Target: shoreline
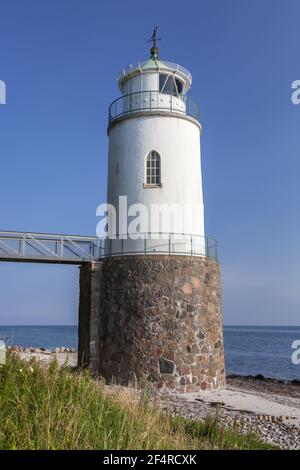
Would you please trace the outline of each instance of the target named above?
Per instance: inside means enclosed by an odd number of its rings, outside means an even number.
[[[244,434],[253,432],[266,443],[278,446],[282,449],[300,449],[300,382],[283,380],[265,377],[261,375],[252,376],[248,375],[229,374],[227,378],[226,388],[207,391],[201,391],[194,393],[182,393],[172,390],[151,390],[150,397],[153,403],[164,412],[185,417],[191,420],[205,420],[208,415],[216,416],[221,426],[228,427],[234,427],[239,433]],[[23,348],[19,346],[11,346],[6,349],[19,355],[21,359],[28,360],[34,358],[47,367],[55,357],[60,367],[65,364],[71,367],[77,367],[77,351],[73,348],[56,348],[52,350],[45,348]],[[133,388],[116,385],[106,385],[105,390],[109,393],[115,390],[121,390],[125,393],[132,391]]]
[[[299,387],[300,392],[300,379],[290,379],[265,376],[262,374],[255,374],[257,375],[247,374],[231,373],[226,375],[226,381],[230,383],[240,382],[249,385],[251,384],[251,382],[263,385],[266,387],[271,385],[275,387],[275,386],[279,386],[287,385],[295,387]],[[57,347],[53,349],[42,347],[35,347],[27,346],[25,347],[17,345],[11,345],[6,347],[7,351],[11,351],[20,353],[35,354],[40,354],[49,355],[61,353],[70,354],[70,353],[77,354],[78,350],[76,348],[68,347]]]

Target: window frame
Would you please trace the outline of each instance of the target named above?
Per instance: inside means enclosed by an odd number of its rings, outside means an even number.
[[[162,188],[161,173],[161,157],[159,153],[155,150],[151,150],[146,154],[145,159],[145,165],[144,188]]]
[[[184,93],[184,82],[178,78],[178,77],[173,74],[171,74],[160,72],[158,75],[159,84],[158,89],[159,89],[159,93],[174,96],[181,97]],[[173,85],[173,89],[172,93],[166,93],[165,90],[166,86],[170,79],[172,80]],[[181,92],[179,92],[178,87],[176,80],[181,84]],[[161,87],[161,83],[160,81],[162,76],[164,80]]]

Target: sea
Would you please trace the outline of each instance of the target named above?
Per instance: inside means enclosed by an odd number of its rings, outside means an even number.
[[[295,379],[300,380],[300,365],[293,364],[292,357],[293,352],[292,345],[295,340],[300,341],[300,326],[224,326],[224,333],[226,374],[253,375],[260,374],[264,376],[290,380]],[[11,345],[19,345],[25,347],[44,347],[50,349],[63,346],[77,348],[77,326],[0,326],[0,339]]]

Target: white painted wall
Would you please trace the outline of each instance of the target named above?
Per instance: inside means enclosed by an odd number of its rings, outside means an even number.
[[[159,89],[159,74],[155,71],[150,72],[145,72],[134,76],[127,81],[123,89],[123,95],[135,92],[144,91],[151,91]]]
[[[198,125],[188,119],[174,116],[151,115],[147,116],[137,116],[122,120],[111,128],[109,134],[108,202],[118,208],[120,195],[127,195],[129,205],[139,203],[145,204],[150,209],[151,204],[166,204],[170,206],[174,204],[185,205],[195,205],[199,209],[193,214],[185,213],[183,221],[176,221],[172,231],[174,232],[204,236],[204,219],[201,168],[200,153],[200,131]],[[145,188],[145,156],[152,150],[157,151],[161,157],[161,176],[162,188]]]
[[[174,111],[185,114],[186,112],[186,105],[184,101],[179,97],[166,94],[151,92],[145,91],[147,92],[132,94],[124,97],[123,102],[123,107],[122,112],[125,113],[138,111],[145,110],[149,111],[156,110],[163,111],[167,112]]]

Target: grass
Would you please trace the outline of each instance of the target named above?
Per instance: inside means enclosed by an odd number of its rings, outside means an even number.
[[[54,361],[48,369],[33,361],[29,362],[21,361],[15,354],[9,353],[6,364],[0,367],[0,450],[9,449],[138,449],[172,449],[176,450],[187,449],[270,449],[271,447],[261,442],[253,435],[243,436],[238,434],[235,429],[225,430],[218,425],[217,418],[209,418],[204,422],[166,415],[155,408],[145,396],[133,397],[134,393],[108,393],[103,382],[91,379],[87,372],[73,373],[67,367],[59,368]]]

